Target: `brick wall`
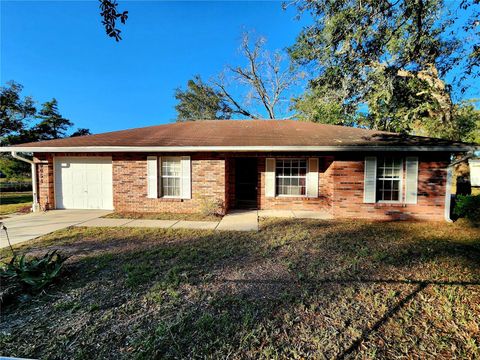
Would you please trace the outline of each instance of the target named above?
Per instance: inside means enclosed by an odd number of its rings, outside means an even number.
[[[258,158],[258,208],[263,209],[285,209],[326,211],[339,218],[362,218],[386,220],[395,219],[413,219],[442,220],[444,216],[446,169],[448,162],[448,154],[419,155],[419,171],[418,204],[389,204],[383,203],[363,204],[364,164],[364,154],[275,154],[255,153],[243,154],[201,153],[191,155],[192,199],[147,199],[147,177],[146,153],[114,153],[102,155],[112,156],[113,164],[113,183],[114,207],[116,211],[159,212],[199,212],[202,206],[202,199],[206,198],[223,203],[228,210],[235,205],[235,157],[251,156]],[[265,158],[276,157],[319,157],[319,198],[287,197],[265,198]],[[36,161],[47,160],[47,164],[38,164],[38,187],[40,206],[48,208],[55,208],[53,156],[46,154],[36,154]],[[56,154],[60,156],[98,156],[101,154]],[[178,156],[186,154],[169,154],[169,156]]]
[[[332,194],[332,180],[330,176],[330,167],[333,160],[333,156],[321,157],[311,154],[307,157],[319,157],[319,181],[318,185],[319,189],[319,198],[295,197],[265,197],[265,165],[267,156],[259,158],[258,167],[258,171],[260,172],[258,190],[259,188],[258,198],[259,208],[267,210],[305,210],[322,211],[331,212]],[[291,158],[299,157],[299,155],[275,155],[278,157],[284,158],[293,157]],[[271,157],[275,157],[273,154]]]
[[[235,158],[229,157],[226,160],[226,200],[226,209],[227,211],[232,208],[236,207],[235,197],[235,193],[236,189],[235,184]]]
[[[446,182],[446,170],[448,163],[448,155],[428,156],[419,154],[418,192],[417,204],[403,204],[381,203],[369,204],[363,203],[364,169],[364,160],[363,156],[350,157],[344,156],[335,160],[332,170],[333,186],[333,216],[340,218],[361,218],[385,220],[444,220],[444,213]]]
[[[54,179],[53,156],[50,154],[35,154],[34,162],[36,162],[37,176],[37,188],[39,204],[42,209],[46,210],[55,209]]]
[[[213,155],[199,154],[191,156],[192,199],[171,199],[159,198],[153,199],[147,198],[147,175],[146,154],[113,154],[113,181],[114,207],[116,211],[157,212],[168,212],[185,213],[200,212],[204,199],[211,201],[218,201],[224,205],[226,197],[226,187],[225,180],[226,170],[224,158]],[[168,156],[178,156],[173,153]]]

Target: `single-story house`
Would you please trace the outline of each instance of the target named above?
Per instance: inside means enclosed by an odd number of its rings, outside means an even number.
[[[35,200],[41,209],[110,209],[120,212],[199,212],[205,199],[221,204],[226,211],[238,208],[310,210],[327,212],[335,218],[403,219],[441,220],[449,217],[450,191],[448,171],[452,154],[471,151],[476,147],[470,144],[416,136],[406,136],[394,133],[289,120],[214,120],[176,123],[84,136],[17,145],[1,149],[10,152],[18,159],[21,152],[33,153],[34,191]]]

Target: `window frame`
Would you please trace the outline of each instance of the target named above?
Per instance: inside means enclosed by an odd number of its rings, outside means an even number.
[[[308,158],[276,158],[275,163],[275,197],[290,198],[306,198],[307,196],[307,192],[308,184],[307,186],[309,167],[309,163]],[[294,178],[299,178],[299,179],[303,177],[305,178],[305,193],[304,195],[300,194],[299,195],[291,194],[279,194],[277,190],[277,179],[281,177],[281,178],[287,178],[291,179]],[[299,176],[279,176],[277,172],[277,167],[278,161],[296,161],[305,161],[305,175],[303,176],[297,175]]]
[[[403,195],[404,195],[404,171],[405,162],[403,157],[385,156],[381,157],[377,157],[376,176],[375,182],[376,184],[376,203],[393,204],[400,204],[404,203]],[[398,191],[399,195],[398,196],[398,200],[380,200],[379,195],[381,192],[378,187],[379,181],[385,181],[387,180],[393,180],[398,181],[399,185]],[[385,159],[400,160],[400,173],[398,179],[388,178],[381,178],[379,175],[380,161],[383,161],[383,164],[385,164]]]
[[[182,156],[169,156],[165,157],[161,156],[160,159],[160,184],[161,198],[170,199],[182,199],[182,183],[183,179],[182,174]],[[168,178],[179,179],[179,196],[165,195],[164,186],[164,178]],[[179,175],[177,176],[165,175],[164,172],[163,163],[169,161],[175,160],[179,162]]]

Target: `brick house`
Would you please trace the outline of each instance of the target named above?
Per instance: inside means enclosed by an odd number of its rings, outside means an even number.
[[[224,120],[177,123],[78,137],[24,144],[1,149],[5,151],[34,153],[34,196],[40,207],[46,209],[110,209],[121,212],[198,212],[205,201],[215,201],[227,211],[239,208],[312,210],[327,212],[335,218],[406,219],[441,220],[449,217],[449,166],[451,154],[472,151],[473,145],[424,137],[408,136],[385,132],[288,120]]]

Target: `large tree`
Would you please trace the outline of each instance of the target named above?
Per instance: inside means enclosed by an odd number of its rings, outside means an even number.
[[[6,136],[12,134],[17,134],[25,128],[26,121],[30,120],[35,115],[36,111],[33,99],[29,96],[22,98],[21,94],[23,86],[13,81],[9,81],[5,87],[0,88],[0,140]]]
[[[0,88],[0,145],[5,146],[28,142],[33,142],[43,140],[48,140],[68,136],[67,132],[73,123],[62,116],[58,108],[58,103],[56,99],[43,103],[39,112],[35,107],[35,101],[29,96],[22,96],[22,92],[23,86],[13,81],[10,81]],[[6,153],[0,153],[0,171],[10,177],[21,174],[28,174],[30,170],[28,164],[16,160]],[[91,134],[89,129],[79,128],[69,136],[79,136]]]
[[[258,37],[252,40],[247,32],[243,37],[240,50],[244,64],[234,66],[228,65],[222,73],[205,83],[198,76],[188,82],[186,91],[177,89],[175,96],[179,102],[176,107],[179,121],[207,118],[216,119],[223,119],[238,116],[246,118],[268,118],[291,117],[290,104],[290,92],[302,74],[288,66],[286,56],[279,51],[271,53],[265,49],[266,39],[262,37]]]
[[[307,92],[296,100],[295,107],[303,118],[324,122],[343,124],[355,124],[377,129],[410,132],[421,132],[433,128],[447,132],[455,123],[454,112],[455,106],[451,98],[451,87],[442,80],[452,69],[462,63],[465,53],[460,39],[450,32],[455,19],[445,14],[446,7],[442,0],[319,0],[315,1],[294,1],[300,11],[308,11],[313,19],[313,24],[302,32],[290,50],[291,57],[300,64],[312,66],[315,75]],[[471,0],[469,6],[471,11],[479,1]],[[476,76],[475,66],[471,66],[472,76]]]
[[[188,81],[186,90],[177,89],[175,93],[175,97],[178,103],[175,107],[177,114],[177,121],[201,120],[210,119],[229,119],[233,111],[232,110],[225,100],[222,94],[211,86],[203,82],[199,75]]]
[[[63,117],[60,113],[58,107],[58,102],[54,97],[53,99],[42,104],[42,107],[38,113],[37,117],[41,121],[34,127],[33,131],[38,135],[38,140],[48,140],[61,138],[65,137],[67,131],[73,124],[71,121]]]

